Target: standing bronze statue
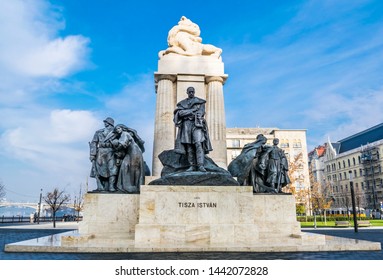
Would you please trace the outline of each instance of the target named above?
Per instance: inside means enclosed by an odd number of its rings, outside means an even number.
[[[273,146],[266,145],[267,140],[265,136],[259,133],[255,142],[251,143],[245,145],[240,155],[229,164],[228,169],[232,176],[237,178],[240,185],[253,185],[253,193],[281,193],[283,187],[290,183],[290,180],[288,174],[288,162],[283,150],[278,147],[279,139],[275,138],[273,141]]]
[[[187,87],[187,93],[188,97],[178,103],[174,112],[174,122],[178,130],[175,145],[175,152],[181,154],[186,154],[188,159],[189,167],[186,171],[195,171],[206,172],[204,165],[205,154],[212,150],[210,139],[208,133],[208,127],[204,118],[205,114],[205,105],[206,101],[195,96],[195,89],[192,87]]]
[[[119,170],[117,184],[117,189],[123,192],[134,193],[140,193],[140,187],[144,182],[145,171],[143,155],[143,141],[138,136],[136,132],[122,124],[120,124],[115,126],[115,139],[111,140],[115,149],[115,155],[117,159],[117,165],[119,166]]]
[[[278,193],[282,192],[283,187],[290,183],[290,180],[288,176],[288,163],[287,159],[283,150],[278,147],[279,139],[275,138],[273,141],[273,146],[269,147],[265,152],[265,157],[267,160],[267,176],[266,183],[271,187]]]
[[[109,138],[113,134],[114,126],[114,120],[109,117],[104,120],[104,128],[96,131],[91,142],[89,143],[90,149],[90,160],[92,163],[92,167],[90,177],[96,178],[97,186],[97,191],[103,192],[104,191],[108,192],[112,192],[116,191],[116,181],[118,170],[114,154],[114,149],[111,143],[106,143],[105,139]]]
[[[238,183],[227,170],[217,165],[212,159],[207,156],[208,152],[213,151],[208,132],[208,127],[205,118],[205,107],[206,101],[195,96],[195,91],[194,87],[188,87],[186,91],[189,97],[177,103],[174,113],[174,121],[175,125],[178,129],[174,149],[169,150],[165,150],[158,156],[163,166],[161,173],[161,177],[150,182],[149,185],[189,185],[212,186],[238,186]]]

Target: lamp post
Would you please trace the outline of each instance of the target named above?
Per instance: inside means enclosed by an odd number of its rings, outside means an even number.
[[[37,222],[39,225],[40,221],[40,214],[41,208],[42,194],[42,190],[44,189],[41,189],[39,201],[38,210]]]
[[[353,212],[354,230],[356,232],[358,232],[358,227],[356,213],[355,196],[353,185],[352,176],[352,172],[353,171],[349,170],[349,174],[350,186],[351,194],[352,204]]]

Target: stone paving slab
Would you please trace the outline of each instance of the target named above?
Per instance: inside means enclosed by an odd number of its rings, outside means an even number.
[[[332,252],[325,251],[319,252],[289,252],[277,253],[269,252],[265,253],[243,252],[178,252],[172,253],[168,252],[134,253],[105,253],[101,254],[89,253],[10,253],[3,252],[5,244],[18,242],[29,239],[33,239],[68,231],[64,229],[36,229],[32,227],[20,229],[14,226],[11,228],[0,227],[0,260],[126,260],[130,259],[141,260],[197,260],[201,259],[212,260],[300,260],[383,260],[383,251],[354,251]],[[383,243],[383,228],[360,229],[358,233],[354,233],[352,229],[304,229],[305,232],[311,232],[335,236]]]

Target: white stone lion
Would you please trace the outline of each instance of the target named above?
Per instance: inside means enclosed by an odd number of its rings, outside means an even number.
[[[159,57],[172,53],[187,56],[198,56],[203,55],[212,56],[220,58],[223,49],[221,49],[209,44],[202,44],[202,39],[200,36],[200,30],[199,26],[188,19],[183,15],[178,23],[178,24],[171,29],[168,34],[168,44],[169,48],[159,53]]]

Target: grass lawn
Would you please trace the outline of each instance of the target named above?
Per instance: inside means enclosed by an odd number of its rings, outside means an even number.
[[[326,223],[322,221],[317,221],[316,223],[318,228],[321,227],[335,227],[335,221],[327,221]],[[383,226],[383,220],[369,220],[371,224],[371,226]],[[301,222],[301,227],[304,228],[313,228],[314,226],[314,222]],[[350,227],[353,227],[353,220],[351,220],[350,223]]]

